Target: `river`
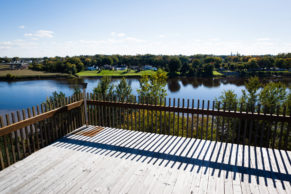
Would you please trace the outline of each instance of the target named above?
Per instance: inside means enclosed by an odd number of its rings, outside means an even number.
[[[9,112],[34,106],[43,102],[55,91],[59,92],[61,91],[67,95],[71,95],[73,92],[75,87],[80,87],[80,84],[84,82],[88,83],[87,91],[92,91],[94,87],[96,87],[100,79],[92,78],[87,78],[85,79],[59,79],[37,80],[29,80],[13,81],[9,82],[5,81],[0,81],[0,115]],[[175,98],[195,99],[206,100],[213,100],[221,95],[224,90],[233,90],[239,97],[241,94],[241,90],[245,88],[244,84],[246,80],[243,78],[183,78],[181,79],[169,79],[166,87],[168,96],[166,97]],[[271,81],[280,81],[286,84],[290,90],[291,86],[291,78],[265,78],[260,80],[265,83]],[[139,83],[138,79],[129,78],[128,81],[133,90],[133,94],[137,95],[137,90],[139,87]],[[113,79],[112,82],[116,85],[121,79]]]

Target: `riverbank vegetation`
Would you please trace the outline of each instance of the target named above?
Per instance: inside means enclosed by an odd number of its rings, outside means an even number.
[[[116,77],[139,77],[143,75],[151,75],[156,71],[150,70],[141,71],[131,70],[95,70],[93,71],[84,71],[77,73],[77,76],[82,77],[101,77],[105,76]]]
[[[280,114],[286,113],[284,114],[290,114],[291,106],[291,93],[283,83],[279,82],[270,82],[264,85],[259,81],[258,77],[253,77],[248,79],[248,80],[245,84],[247,90],[242,90],[242,95],[239,99],[233,90],[226,90],[221,94],[219,98],[216,98],[216,102],[221,102],[222,105],[225,104],[227,105],[227,109],[233,110],[240,110],[240,105],[244,105],[243,111],[258,111],[275,114],[278,110]],[[286,106],[286,110],[283,110],[283,106]]]
[[[203,115],[184,114],[175,112],[159,111],[148,109],[141,110],[128,108],[122,109],[116,108],[114,122],[120,127],[126,129],[141,129],[148,132],[157,132],[157,133],[192,137],[192,136],[205,139],[222,139],[228,142],[235,140],[238,142],[253,145],[260,141],[263,146],[272,146],[277,148],[280,144],[280,137],[289,137],[287,133],[287,125],[280,123],[274,124],[273,121],[265,121],[247,118],[216,116],[208,115],[203,117]],[[284,84],[277,82],[270,82],[266,84],[262,84],[257,77],[251,77],[245,84],[247,89],[242,91],[243,94],[239,99],[233,91],[229,90],[225,91],[211,104],[216,109],[223,111],[231,111],[255,113],[279,115],[290,115],[291,105],[291,94]],[[165,89],[167,77],[166,72],[159,70],[151,76],[143,76],[140,80],[140,86],[137,97],[132,94],[132,88],[124,77],[117,85],[112,84],[110,77],[103,77],[96,87],[93,90],[93,99],[109,101],[117,101],[134,103],[139,102],[143,104],[166,105],[182,107],[194,107],[194,104],[189,104],[189,100],[173,99],[173,105],[169,99],[165,98],[167,94]],[[98,115],[102,115],[103,126],[110,126],[110,119],[112,115],[107,113],[114,110],[115,107],[101,106],[97,109],[92,106],[88,106],[89,112]],[[200,101],[195,101],[195,107],[204,109],[206,104],[209,109],[209,102]],[[54,102],[54,98],[63,98],[63,94],[54,94],[50,100]],[[291,149],[291,144],[288,139],[287,147]],[[138,126],[132,124],[133,120]]]
[[[36,78],[40,79],[51,78],[57,78],[61,77],[65,78],[72,77],[72,75],[64,73],[55,73],[39,71],[36,71],[28,69],[23,69],[25,70],[0,70],[0,79],[2,80],[6,80],[25,79],[31,79]]]
[[[174,56],[164,55],[148,55],[150,54],[133,56],[127,55],[103,55],[85,56],[63,57],[56,57],[32,58],[29,68],[36,71],[42,71],[56,73],[64,73],[82,76],[115,76],[119,73],[113,71],[109,73],[102,73],[100,70],[110,69],[111,70],[119,66],[124,66],[129,69],[129,76],[136,73],[133,70],[139,75],[138,71],[146,70],[145,66],[151,66],[158,69],[159,68],[167,72],[170,77],[180,76],[195,77],[205,77],[222,75],[225,76],[262,76],[285,75],[287,76],[291,74],[291,53],[285,53],[287,54],[269,55],[265,55],[259,56],[255,55],[245,56],[237,54],[229,56],[225,55],[218,56],[212,55],[193,55],[189,56],[179,55]],[[6,64],[7,63],[20,58],[10,58],[5,57],[0,59],[0,63]],[[96,69],[100,71],[84,71],[87,69],[94,70]],[[121,73],[120,76],[127,76]]]

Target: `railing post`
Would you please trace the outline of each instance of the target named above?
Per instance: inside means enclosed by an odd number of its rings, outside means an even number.
[[[85,123],[88,128],[88,119],[87,104],[87,100],[86,91],[87,83],[84,83],[82,84],[83,88],[83,92],[84,100],[84,104],[85,118]]]

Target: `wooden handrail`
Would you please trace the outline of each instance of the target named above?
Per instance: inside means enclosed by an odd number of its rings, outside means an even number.
[[[106,106],[119,107],[137,109],[155,110],[162,111],[176,112],[185,113],[202,114],[207,115],[220,116],[236,118],[247,119],[268,120],[270,120],[280,122],[291,122],[291,117],[289,116],[277,115],[252,113],[232,111],[214,110],[201,109],[195,108],[187,108],[168,106],[164,106],[148,104],[141,104],[125,102],[113,102],[109,101],[93,100],[89,100],[87,101],[88,105],[99,105]]]
[[[0,129],[0,136],[2,136],[8,134],[12,132],[30,125],[35,124],[35,123],[49,118],[52,117],[58,113],[71,110],[79,107],[83,104],[83,100],[79,100],[81,101],[74,102],[70,104],[63,106],[41,114],[35,116],[18,122],[10,125],[5,126],[1,128]]]

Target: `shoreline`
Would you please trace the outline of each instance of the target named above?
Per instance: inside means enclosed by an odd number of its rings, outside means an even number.
[[[0,81],[9,81],[26,80],[37,80],[52,79],[56,79],[60,78],[61,79],[66,78],[70,79],[71,78],[77,78],[77,77],[69,75],[46,75],[48,76],[44,75],[32,75],[30,76],[13,76],[12,78],[8,78],[5,76],[0,76]]]
[[[5,76],[7,75],[1,75],[0,77],[0,81],[8,81],[29,80],[34,80],[55,79],[67,79],[78,78],[76,79],[89,78],[98,79],[103,77],[106,76],[114,78],[124,78],[122,77],[129,78],[139,78],[143,75],[90,75],[83,75],[85,76],[75,75],[57,73],[52,75],[46,75],[47,72],[41,72],[45,74],[33,75],[16,75],[10,74],[13,76],[9,77]],[[233,78],[245,78],[255,76],[260,77],[258,78],[272,77],[276,78],[276,77],[280,78],[281,77],[287,77],[291,76],[291,72],[281,73],[282,72],[274,73],[268,73],[270,72],[264,73],[259,72],[255,73],[251,73],[235,75],[223,75],[225,74],[219,75],[214,75],[205,77],[201,76],[194,76],[190,77],[184,76],[175,76],[173,77],[169,76],[169,78],[221,78],[228,78],[226,77]]]

